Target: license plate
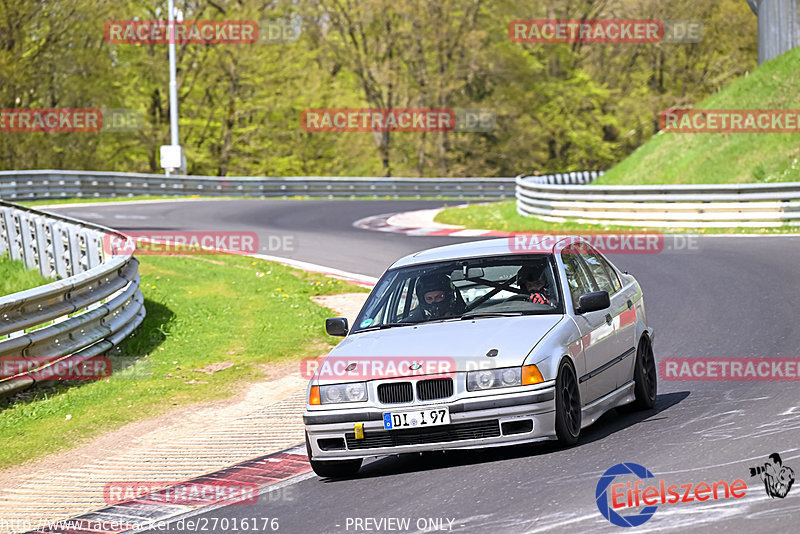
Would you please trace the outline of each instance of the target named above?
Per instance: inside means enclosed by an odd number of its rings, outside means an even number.
[[[449,410],[446,406],[439,408],[430,408],[422,410],[383,413],[384,430],[416,428],[450,424]]]

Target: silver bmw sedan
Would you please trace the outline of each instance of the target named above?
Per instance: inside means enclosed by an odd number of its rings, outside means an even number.
[[[582,430],[611,408],[651,409],[657,394],[656,366],[653,354],[653,329],[647,326],[642,290],[632,275],[622,272],[581,237],[545,235],[522,240],[518,236],[440,247],[409,255],[392,264],[374,287],[353,325],[343,318],[327,319],[326,332],[346,338],[322,360],[309,384],[304,420],[309,461],[319,476],[344,477],[357,473],[365,457],[421,451],[489,447],[556,439],[568,446],[578,442]]]

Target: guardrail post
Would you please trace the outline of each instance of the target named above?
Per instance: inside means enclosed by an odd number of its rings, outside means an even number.
[[[39,259],[39,271],[41,275],[47,278],[50,278],[52,274],[52,262],[53,258],[48,249],[47,240],[47,228],[44,220],[40,217],[34,217],[34,228],[36,247],[36,254]]]
[[[69,276],[66,261],[68,248],[62,227],[59,223],[52,221],[48,222],[53,250],[53,267],[56,274],[59,278],[65,278]]]
[[[87,269],[90,269],[102,263],[102,258],[98,244],[97,232],[86,230],[82,232],[86,245]]]
[[[20,215],[19,220],[20,240],[21,244],[23,261],[26,269],[31,270],[37,267],[37,256],[34,249],[34,242],[32,238],[32,232],[29,217],[28,215]]]
[[[8,209],[3,209],[3,217],[5,224],[5,230],[7,237],[9,258],[13,260],[20,260],[21,258],[18,234],[15,215]]]
[[[8,235],[6,228],[6,223],[4,214],[6,210],[2,210],[0,213],[0,255],[8,252],[9,248],[9,242],[7,241]]]
[[[83,267],[81,263],[81,250],[80,237],[77,231],[72,225],[67,228],[68,243],[70,266],[70,275],[73,276],[83,272]]]

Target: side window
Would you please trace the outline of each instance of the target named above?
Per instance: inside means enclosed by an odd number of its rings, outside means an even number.
[[[571,246],[566,248],[562,251],[561,255],[565,268],[565,272],[572,298],[573,306],[577,306],[578,300],[581,295],[598,290],[594,284],[589,273],[581,260],[579,255],[575,247]]]
[[[400,285],[400,291],[394,298],[394,317],[391,319],[395,321],[407,316],[411,308],[408,298],[409,288],[411,285],[412,279],[407,279]],[[405,310],[407,306],[409,310]]]
[[[598,256],[598,260],[605,266],[610,277],[614,288],[614,292],[621,290],[621,282],[618,275],[616,271],[602,256]]]
[[[407,304],[408,310],[413,311],[418,305],[418,299],[416,289],[408,292],[406,296],[406,300],[409,301],[410,299],[410,304]]]
[[[418,279],[413,277],[400,281],[398,286],[394,291],[390,307],[392,311],[391,316],[387,318],[387,321],[392,322],[400,321],[409,317],[417,306],[417,299],[415,289]]]
[[[606,291],[612,295],[620,286],[618,278],[615,285],[612,281],[612,277],[609,273],[610,267],[605,261],[588,246],[580,246],[581,255],[589,268],[595,281],[600,291]],[[613,274],[613,269],[610,270]]]

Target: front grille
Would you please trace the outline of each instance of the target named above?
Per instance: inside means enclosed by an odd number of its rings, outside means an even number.
[[[365,431],[363,439],[356,440],[354,432],[345,434],[348,449],[352,450],[401,446],[434,443],[438,443],[496,437],[500,437],[500,426],[498,420],[454,424],[418,429],[387,431]]]
[[[413,389],[410,382],[401,382],[399,383],[391,383],[381,384],[377,387],[378,397],[381,403],[389,404],[406,403],[413,401]]]
[[[436,379],[424,380],[417,383],[417,396],[419,401],[425,401],[446,398],[453,395],[453,382],[452,378],[445,378],[443,379]]]

